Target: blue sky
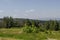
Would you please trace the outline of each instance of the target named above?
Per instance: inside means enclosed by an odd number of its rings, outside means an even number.
[[[46,18],[60,18],[60,0],[0,0],[0,18],[5,16],[9,16],[21,18],[28,18],[33,19]]]

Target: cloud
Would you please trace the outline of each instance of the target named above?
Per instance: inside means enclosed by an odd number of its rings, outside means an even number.
[[[1,10],[0,9],[0,13],[5,11]]]
[[[36,10],[33,9],[28,10],[24,11],[27,13],[34,12]]]

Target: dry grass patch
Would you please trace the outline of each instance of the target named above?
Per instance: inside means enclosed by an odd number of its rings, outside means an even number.
[[[9,38],[0,37],[0,40],[24,40],[22,39],[21,39]]]
[[[13,34],[19,34],[23,32],[21,29],[15,29],[17,28],[13,29],[6,29],[2,28],[4,29],[0,29],[0,33],[4,33]]]

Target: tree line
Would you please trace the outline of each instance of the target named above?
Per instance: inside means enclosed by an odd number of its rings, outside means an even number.
[[[19,20],[15,20],[15,18],[11,17],[3,17],[1,22],[0,20],[0,28],[14,28],[12,27],[17,28],[15,27],[19,28],[26,27],[32,27],[30,28],[34,27],[41,30],[41,31],[48,30],[53,30],[57,31],[60,30],[60,21],[54,20],[43,21],[37,20],[33,20],[27,19],[21,22],[20,20],[18,21]]]

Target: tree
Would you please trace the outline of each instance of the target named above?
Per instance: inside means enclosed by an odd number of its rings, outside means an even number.
[[[9,17],[9,25],[8,23],[9,28],[13,27],[14,21],[12,17]]]
[[[59,25],[57,21],[55,20],[50,20],[49,23],[49,29],[52,30],[59,30]]]
[[[9,17],[4,17],[3,20],[4,23],[6,28],[8,27],[9,19]]]
[[[14,25],[13,24],[14,21],[12,17],[4,17],[3,20],[4,23],[6,28],[10,28]]]
[[[59,24],[57,20],[56,23],[55,30],[58,31],[59,29]]]
[[[32,25],[30,20],[28,19],[25,20],[25,25],[30,26]]]
[[[45,29],[48,30],[49,30],[49,21],[46,21],[44,25]]]

